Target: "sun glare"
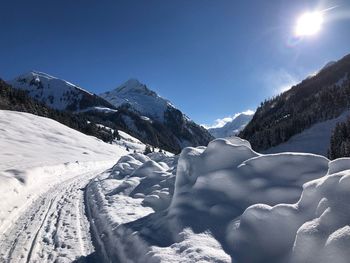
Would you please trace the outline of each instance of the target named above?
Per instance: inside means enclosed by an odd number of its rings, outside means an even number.
[[[305,13],[299,17],[299,18],[296,25],[295,31],[295,35],[298,36],[306,36],[313,35],[319,32],[321,29],[323,22],[323,14],[320,12],[308,12],[310,13]]]

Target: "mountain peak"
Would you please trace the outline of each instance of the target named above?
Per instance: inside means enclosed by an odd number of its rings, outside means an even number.
[[[126,81],[123,85],[132,86],[138,86],[143,85],[138,79],[134,78],[130,78],[130,79]]]
[[[132,78],[131,78],[121,85],[114,90],[119,94],[123,94],[136,93],[145,95],[150,96],[156,97],[158,96],[157,93],[147,88],[147,86],[139,81],[139,80]]]
[[[155,92],[147,88],[147,86],[136,79],[133,78],[128,80],[114,90],[106,92],[99,95],[108,101],[112,104],[117,107],[124,105],[127,105],[140,114],[155,120],[164,121],[164,113],[168,108],[171,105],[169,101],[161,97]]]
[[[245,127],[250,121],[253,118],[254,112],[250,110],[248,110],[240,113],[236,113],[233,117],[229,117],[219,120],[216,121],[220,123],[216,127],[210,128],[208,130],[214,137],[219,138],[224,138],[232,136],[234,136],[244,129]]]
[[[23,74],[22,74],[15,78],[15,80],[20,80],[25,82],[26,81],[30,82],[31,81],[39,82],[42,80],[40,79],[50,80],[57,79],[57,78],[50,75],[46,73],[35,70],[32,70],[27,72]]]

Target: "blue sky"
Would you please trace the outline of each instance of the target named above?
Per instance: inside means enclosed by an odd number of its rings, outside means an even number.
[[[136,78],[171,101],[191,118],[202,124],[212,124],[215,119],[223,118],[248,109],[254,109],[263,100],[276,94],[281,90],[301,80],[321,67],[329,61],[338,59],[350,52],[350,2],[346,0],[319,1],[297,0],[172,0],[128,0],[122,1],[112,0],[100,1],[80,0],[24,1],[13,0],[1,2],[0,30],[1,34],[0,49],[0,78],[9,79],[33,69],[63,78],[84,88],[97,93],[112,89],[130,78]],[[325,20],[322,30],[316,35],[297,40],[292,37],[297,17],[307,11],[317,9],[321,10],[334,6],[338,7],[325,13]]]

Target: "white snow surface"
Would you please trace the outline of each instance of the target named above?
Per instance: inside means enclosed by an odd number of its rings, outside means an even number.
[[[350,158],[343,158],[331,161],[321,155],[288,152],[273,154],[260,154],[252,150],[249,142],[236,137],[213,140],[207,147],[185,148],[179,156],[169,156],[163,153],[155,152],[146,156],[140,153],[128,154],[118,146],[106,144],[92,137],[81,134],[54,121],[24,113],[0,111],[1,148],[6,150],[1,152],[0,181],[0,234],[0,260],[15,262],[70,262],[76,259],[83,260],[96,253],[98,262],[165,262],[302,263],[347,263],[349,258],[350,222]],[[124,140],[135,140],[130,135],[121,134]],[[102,172],[117,160],[116,164],[106,172]]]
[[[88,224],[83,203],[83,193],[80,189],[85,187],[90,179],[113,165],[126,151],[118,146],[107,144],[94,137],[85,135],[75,130],[69,128],[53,120],[26,113],[0,110],[0,161],[0,262],[55,262],[72,261],[78,257],[85,256],[93,252]]]
[[[317,123],[306,129],[302,132],[291,137],[288,141],[268,149],[263,153],[295,152],[305,152],[317,154],[327,156],[327,153],[330,146],[330,139],[333,131],[337,123],[345,121],[350,115],[350,111],[346,111],[336,118],[322,122]]]
[[[25,169],[44,166],[61,164],[69,162],[75,162],[115,160],[119,154],[119,148],[115,146],[105,143],[98,139],[92,136],[88,136],[48,118],[41,117],[27,113],[18,112],[12,111],[0,110],[0,145],[1,149],[0,156],[1,161],[0,166],[1,171],[12,169]]]
[[[120,86],[115,89],[111,91],[100,94],[100,96],[115,106],[118,107],[124,104],[129,104],[131,107],[131,109],[142,115],[149,118],[163,122],[164,120],[164,113],[168,107],[173,107],[173,105],[167,100],[161,97],[155,92],[147,88],[146,86],[135,79],[130,79]]]
[[[207,147],[185,148],[179,157],[167,157],[161,154],[146,156],[139,154],[133,154],[122,157],[109,173],[99,177],[88,186],[89,198],[88,203],[96,228],[95,236],[105,235],[100,241],[103,245],[106,257],[115,261],[126,262],[230,262],[241,263],[270,262],[274,263],[329,262],[346,263],[350,255],[348,248],[350,237],[350,207],[348,201],[350,197],[350,158],[344,158],[330,162],[327,158],[318,155],[302,153],[257,154],[251,149],[249,143],[237,137],[230,140],[218,139],[211,142]]]

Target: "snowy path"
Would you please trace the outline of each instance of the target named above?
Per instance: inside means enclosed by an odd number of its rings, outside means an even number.
[[[94,252],[89,229],[89,223],[85,215],[84,196],[84,188],[92,178],[100,173],[96,171],[78,175],[55,186],[45,193],[40,196],[20,217],[5,234],[0,237],[0,262],[70,262],[76,259],[83,259]]]

